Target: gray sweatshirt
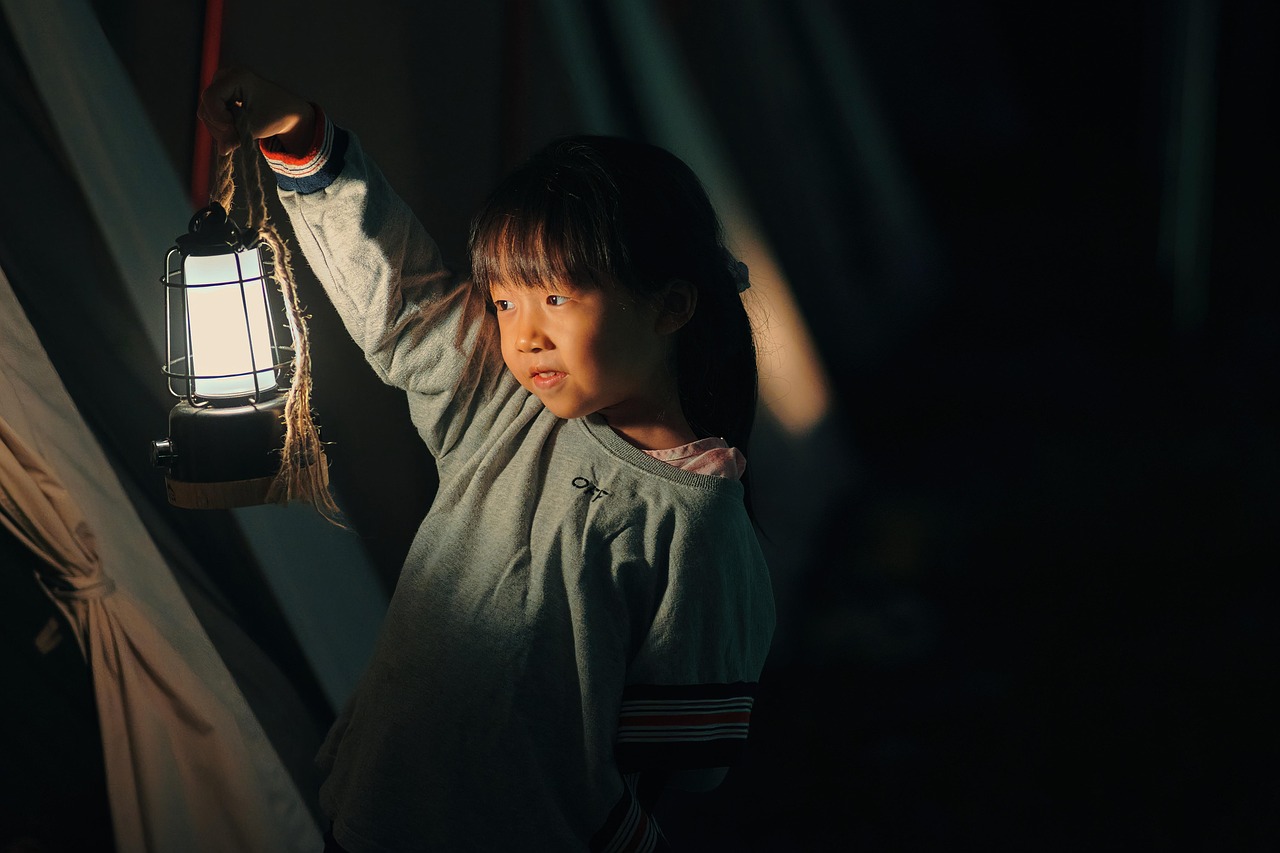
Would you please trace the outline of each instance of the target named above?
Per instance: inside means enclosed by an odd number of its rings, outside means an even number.
[[[332,728],[319,758],[328,775],[320,797],[339,843],[352,852],[416,850],[645,850],[665,845],[643,802],[651,781],[671,771],[728,766],[745,741],[754,692],[772,636],[774,611],[768,573],[737,481],[691,473],[651,458],[616,435],[600,417],[559,420],[507,373],[491,344],[493,319],[443,265],[434,243],[350,134],[325,121],[317,149],[301,160],[268,153],[299,245],[371,366],[384,381],[407,392],[413,422],[439,465],[440,490],[410,549],[367,671],[353,699]]]

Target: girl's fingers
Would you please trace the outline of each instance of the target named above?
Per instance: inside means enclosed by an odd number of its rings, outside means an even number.
[[[289,132],[312,113],[310,106],[306,101],[277,85],[243,69],[230,68],[219,70],[200,97],[197,115],[218,144],[220,153],[229,153],[237,148],[240,142],[233,109],[243,110],[247,119],[251,138],[256,139]]]
[[[197,118],[205,126],[217,145],[219,154],[228,154],[238,146],[239,142],[234,124],[230,119],[229,112],[223,116],[213,116],[202,104],[197,111]]]
[[[219,70],[201,96],[196,114],[219,145],[221,153],[229,153],[240,145],[234,117],[231,111],[232,106],[242,107],[253,100],[253,94],[259,87],[259,78],[250,72],[234,68]]]

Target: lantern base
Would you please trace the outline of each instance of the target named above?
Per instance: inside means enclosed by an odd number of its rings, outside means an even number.
[[[245,480],[218,482],[189,482],[166,477],[166,492],[169,503],[174,506],[187,509],[226,509],[275,503],[279,502],[270,490],[275,478],[273,475]],[[322,451],[320,458],[310,467],[319,466],[322,480],[327,487],[328,479],[327,460]]]
[[[286,397],[281,395],[254,402],[235,401],[233,405],[195,405],[185,400],[178,403],[169,415],[170,438],[152,443],[152,459],[155,464],[166,469],[166,490],[169,503],[182,508],[203,509],[222,509],[282,502],[270,491],[280,466],[280,452],[285,440],[284,410]],[[328,485],[327,461],[322,451],[307,469],[319,464],[321,481]]]

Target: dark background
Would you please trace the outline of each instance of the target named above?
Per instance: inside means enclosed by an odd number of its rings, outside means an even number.
[[[747,759],[717,793],[665,802],[666,830],[688,850],[1268,850],[1280,843],[1276,683],[1277,378],[1280,301],[1273,259],[1280,220],[1275,157],[1280,5],[1262,0],[1083,3],[747,0],[668,0],[655,7],[803,310],[833,390],[833,406],[809,433],[790,435],[765,413],[752,451],[766,488],[764,519],[780,606],[779,640],[762,683]],[[461,258],[468,214],[508,166],[552,136],[581,128],[547,3],[490,0],[476,3],[229,3],[222,54],[314,99],[360,136],[451,257]],[[378,386],[306,275],[317,345],[317,400],[340,500],[389,587],[434,485],[398,394]],[[102,0],[92,3],[181,175],[190,174],[202,4]],[[251,569],[212,578],[219,599],[291,680],[321,731],[330,713]],[[654,136],[618,45],[630,35],[592,3],[589,35],[625,133]],[[102,411],[89,418],[112,447],[150,441],[156,428]],[[856,76],[835,75],[805,24],[815,14]],[[199,554],[217,520],[192,521],[155,507]],[[40,134],[41,118],[13,65],[9,89]],[[120,469],[149,494],[155,478],[121,449]],[[71,354],[54,357],[70,386],[92,384]],[[5,271],[24,262],[9,233]]]

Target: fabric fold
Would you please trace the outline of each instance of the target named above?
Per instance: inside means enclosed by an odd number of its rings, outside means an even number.
[[[262,801],[251,773],[254,761],[240,735],[237,722],[219,698],[195,674],[135,600],[104,573],[94,533],[54,471],[0,415],[0,523],[44,561],[37,578],[71,626],[92,673],[103,742],[112,817],[118,849],[134,851],[300,849],[284,842],[270,803]]]

